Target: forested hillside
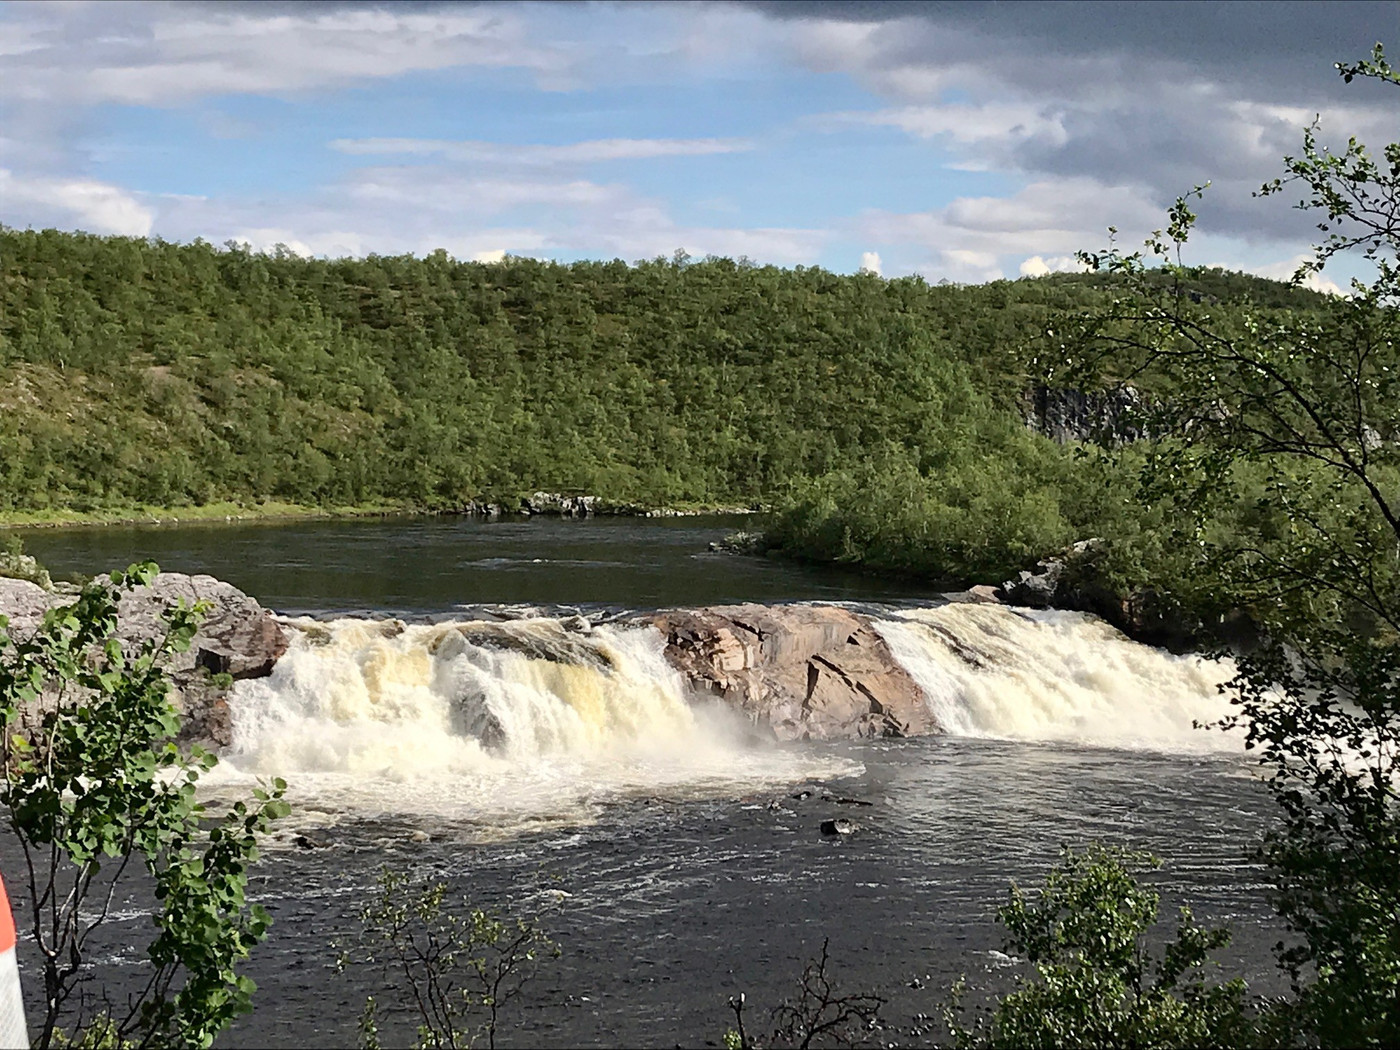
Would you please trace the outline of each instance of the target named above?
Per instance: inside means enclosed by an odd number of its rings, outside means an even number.
[[[137,239],[0,229],[0,512],[97,511],[142,505],[175,508],[217,501],[455,508],[474,500],[512,501],[533,490],[588,492],[619,503],[793,503],[888,469],[912,484],[932,478],[939,499],[988,523],[998,565],[1026,557],[1051,534],[1068,536],[1092,510],[1073,478],[1084,473],[1064,450],[1024,428],[1026,364],[1058,313],[1093,306],[1108,296],[1104,278],[1075,275],[968,287],[736,264],[728,259],[558,264],[516,258],[497,264],[460,263],[446,256],[321,260]],[[1308,306],[1308,293],[1242,275],[1205,272],[1195,282],[1205,297]],[[1035,536],[1013,536],[1032,515]]]

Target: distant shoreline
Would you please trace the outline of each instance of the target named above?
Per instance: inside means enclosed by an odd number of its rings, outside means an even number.
[[[599,508],[588,515],[570,515],[550,509],[506,510],[497,504],[472,503],[461,507],[443,509],[401,504],[375,504],[326,507],[270,501],[258,504],[225,502],[183,507],[143,507],[82,511],[68,509],[36,511],[0,512],[0,529],[90,528],[116,526],[281,522],[303,520],[427,516],[488,518],[612,516],[623,517],[676,517],[710,515],[751,515],[760,512],[750,506],[686,504],[650,507],[600,502]]]

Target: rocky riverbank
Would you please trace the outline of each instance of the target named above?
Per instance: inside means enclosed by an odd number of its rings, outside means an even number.
[[[216,749],[226,746],[231,740],[231,724],[227,700],[231,680],[267,676],[288,646],[287,633],[272,613],[238,589],[211,576],[161,572],[151,584],[123,594],[118,611],[120,640],[129,647],[163,634],[162,611],[179,601],[208,603],[208,610],[189,649],[172,657],[171,672],[177,704],[186,718],[180,740]],[[23,639],[39,625],[47,609],[72,601],[72,593],[47,590],[28,580],[0,578],[0,614],[8,617],[10,635]]]

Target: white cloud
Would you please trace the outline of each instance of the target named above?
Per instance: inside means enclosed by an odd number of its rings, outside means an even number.
[[[1251,272],[1260,276],[1282,281],[1291,281],[1298,268],[1304,263],[1314,258],[1312,252],[1304,252],[1285,260],[1249,268]],[[1327,294],[1340,296],[1350,293],[1323,273],[1310,272],[1301,283],[1303,287]]]
[[[473,253],[472,260],[479,263],[497,264],[503,262],[507,254],[506,249],[495,249]]]
[[[510,9],[471,7],[429,9],[314,7],[289,13],[287,8],[147,5],[46,5],[34,10],[42,28],[0,54],[0,75],[23,86],[24,97],[91,104],[105,102],[175,106],[201,96],[234,93],[274,94],[353,84],[363,80],[463,66],[519,67],[561,86],[569,81],[573,58],[567,49],[534,42],[526,21]]]
[[[1028,258],[1021,263],[1019,269],[1021,276],[1038,277],[1057,272],[1068,272],[1081,271],[1085,268],[1074,256],[1053,256],[1046,258],[1039,255],[1035,255]]]
[[[336,256],[363,254],[362,240],[357,234],[347,231],[330,231],[322,233],[310,234],[304,239],[291,229],[284,227],[246,227],[218,240],[231,240],[253,251],[271,251],[279,246],[305,258],[321,255]]]
[[[1128,242],[1161,223],[1161,212],[1138,191],[1131,188],[1106,186],[1088,178],[1045,180],[1030,184],[1009,197],[959,197],[941,209],[920,213],[895,213],[870,210],[855,221],[859,237],[885,244],[914,244],[939,251],[970,252],[985,257],[1012,255],[1069,256],[1081,249],[1102,244],[1107,238],[1105,216],[1117,216]]]
[[[995,253],[955,249],[945,249],[935,253],[935,260],[918,268],[918,273],[933,282],[944,280],[956,283],[983,283],[1004,277]]]
[[[882,261],[878,252],[870,251],[862,252],[860,267],[860,271],[870,273],[878,276],[882,275]]]
[[[516,178],[493,177],[473,178],[453,170],[430,166],[363,169],[354,173],[342,191],[348,196],[376,207],[397,206],[445,211],[457,215],[478,217],[498,214],[513,209],[533,206],[557,209],[615,207],[632,197],[625,186],[598,183],[584,179]]]
[[[709,155],[733,153],[753,149],[752,141],[740,139],[642,139],[620,138],[584,141],[563,145],[513,145],[480,141],[458,141],[425,139],[372,138],[368,139],[338,139],[331,142],[331,147],[343,153],[358,155],[392,154],[397,155],[439,156],[454,161],[531,166],[576,165],[609,161]]]
[[[570,178],[474,179],[433,164],[407,167],[366,169],[298,198],[243,198],[149,197],[161,235],[181,240],[200,236],[217,244],[232,238],[264,251],[281,244],[302,255],[357,256],[410,252],[422,255],[442,247],[456,258],[489,261],[511,254],[551,257],[618,257],[628,260],[670,255],[679,247],[695,255],[749,256],[760,261],[791,265],[816,263],[831,234],[823,229],[770,227],[746,228],[677,223],[665,202],[646,197],[623,185],[606,185]]]
[[[0,168],[0,199],[10,209],[24,204],[28,213],[39,221],[33,225],[77,226],[90,232],[148,237],[153,227],[154,213],[133,195],[117,187],[96,180],[79,178],[52,178],[17,175],[8,169]]]
[[[829,126],[860,124],[895,127],[918,138],[947,137],[957,143],[965,145],[980,143],[1039,138],[1054,146],[1063,146],[1069,138],[1060,116],[1044,111],[1037,105],[1018,103],[989,103],[981,105],[960,104],[909,106],[865,112],[841,112],[817,120]]]

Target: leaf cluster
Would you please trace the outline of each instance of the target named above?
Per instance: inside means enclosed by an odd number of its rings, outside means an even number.
[[[1150,947],[1150,935],[1159,917],[1159,895],[1141,880],[1141,874],[1159,865],[1155,857],[1094,845],[1080,851],[1063,848],[1060,861],[1035,894],[1014,887],[997,917],[1008,933],[1007,950],[1031,968],[1032,976],[1018,978],[1016,988],[982,1010],[971,1027],[964,1025],[960,984],[945,1015],[956,1045],[966,1047],[1197,1047],[1263,1044],[1269,1040],[1268,1028],[1249,1003],[1241,980],[1211,981],[1211,954],[1229,943],[1228,931],[1197,926],[1188,908],[1182,908],[1174,936],[1156,953]]]
[[[165,611],[165,634],[131,645],[118,638],[120,595],[151,581],[158,569],[148,561],[85,586],[72,604],[51,608],[30,637],[14,637],[0,616],[0,801],[6,826],[24,851],[24,895],[30,910],[29,932],[43,972],[45,1011],[36,1046],[50,1046],[64,1016],[98,1013],[93,1023],[122,1045],[208,1046],[229,1021],[249,1009],[253,983],[236,968],[266,932],[269,916],[246,898],[248,867],[258,857],[257,837],[286,812],[280,780],[211,825],[195,788],[216,759],[203,751],[182,752],[173,741],[181,721],[170,694],[167,658],[189,646],[203,609],[182,603]],[[148,979],[124,1004],[70,1002],[90,961],[90,940],[108,919],[133,862],[149,879],[157,899]]]

